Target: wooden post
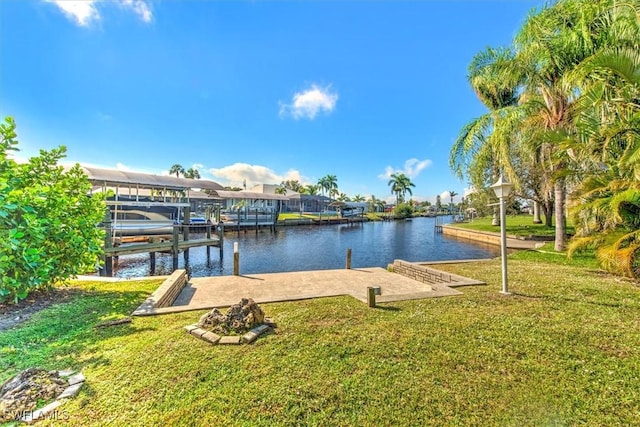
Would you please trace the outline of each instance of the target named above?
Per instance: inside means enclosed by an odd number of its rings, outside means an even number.
[[[112,234],[112,225],[110,209],[107,207],[103,221],[104,225],[105,233],[105,239],[104,248],[107,249],[113,247]],[[102,276],[106,276],[111,277],[113,273],[113,260],[111,256],[104,255],[104,267],[100,272]]]
[[[351,269],[351,265],[352,249],[350,248],[347,249],[346,264],[346,269]]]
[[[187,241],[189,240],[190,218],[190,207],[185,207],[184,209],[184,213],[183,226],[184,224],[183,231],[183,240]]]
[[[236,276],[240,275],[239,274],[239,255],[238,242],[234,242],[234,270],[233,274]]]
[[[375,291],[374,287],[368,287],[367,290],[367,302],[369,307],[371,308],[375,308],[376,306],[375,295]]]
[[[173,270],[176,270],[178,267],[179,242],[179,239],[180,225],[174,225],[173,232],[172,248],[173,266]]]
[[[156,265],[156,253],[154,252],[150,252],[150,273],[151,275],[155,275]]]
[[[223,257],[224,236],[224,224],[221,220],[218,224],[218,230],[217,232],[219,240],[219,249],[220,259],[224,258]]]

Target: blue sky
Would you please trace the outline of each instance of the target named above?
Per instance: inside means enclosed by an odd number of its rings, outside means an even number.
[[[104,0],[100,1],[4,0],[0,2],[0,115],[16,118],[22,157],[33,156],[39,149],[67,145],[69,161],[96,166],[162,174],[174,163],[197,167],[203,176],[226,185],[273,183],[292,178],[311,184],[326,174],[336,174],[340,191],[350,196],[359,195],[393,199],[386,181],[391,172],[404,172],[414,181],[413,198],[433,201],[437,195],[451,189],[462,194],[468,183],[456,179],[448,167],[449,149],[464,124],[485,112],[466,81],[467,68],[473,56],[485,47],[508,45],[529,12],[543,1],[514,0],[436,1],[252,1]]]

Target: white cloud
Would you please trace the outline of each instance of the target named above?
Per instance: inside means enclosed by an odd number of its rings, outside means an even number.
[[[69,18],[75,21],[79,26],[88,26],[93,21],[101,19],[99,13],[95,5],[98,0],[47,0],[48,2],[53,3]]]
[[[22,155],[21,155],[19,151],[8,151],[6,156],[10,159],[14,160],[16,163],[20,163],[20,164],[24,163],[28,163],[29,159],[30,158]]]
[[[310,88],[294,94],[290,104],[280,103],[280,117],[285,117],[290,116],[297,120],[303,118],[313,120],[320,112],[331,113],[335,108],[338,98],[338,94],[331,91],[331,87],[329,86],[323,88],[313,84]]]
[[[143,0],[122,0],[122,5],[126,8],[131,9],[143,22],[148,23],[152,21],[153,16],[150,8],[148,4]]]
[[[284,180],[297,180],[304,184],[307,180],[296,170],[290,170],[281,175],[275,172],[271,169],[264,166],[256,165],[252,165],[245,163],[235,163],[235,164],[219,168],[213,168],[208,170],[212,175],[220,180],[224,180],[223,185],[241,186],[245,180],[248,187],[258,184],[278,184]]]
[[[89,26],[92,22],[100,20],[101,16],[97,6],[99,2],[110,5],[115,3],[113,1],[95,0],[44,0],[56,5],[66,16],[80,26]],[[125,9],[129,10],[136,14],[143,22],[148,23],[152,21],[153,17],[149,4],[146,0],[121,0],[118,4]]]
[[[421,160],[414,158],[406,160],[403,169],[396,169],[390,166],[385,167],[385,170],[382,174],[378,175],[378,178],[383,179],[387,179],[394,173],[401,173],[405,174],[408,178],[415,178],[425,169],[432,165],[432,161],[428,159]]]

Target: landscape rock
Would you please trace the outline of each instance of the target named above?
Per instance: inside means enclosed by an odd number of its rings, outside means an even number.
[[[265,318],[264,312],[253,299],[247,298],[243,298],[239,303],[234,305],[229,308],[226,314],[222,314],[218,309],[214,309],[201,317],[198,323],[199,327],[210,331],[220,335],[228,335],[232,333],[242,334],[263,323]]]
[[[35,410],[39,400],[44,401],[52,400],[65,390],[68,385],[67,380],[60,377],[57,371],[47,371],[43,369],[31,368],[22,372],[5,382],[0,389],[0,422],[6,422],[15,420],[16,414],[20,414]]]

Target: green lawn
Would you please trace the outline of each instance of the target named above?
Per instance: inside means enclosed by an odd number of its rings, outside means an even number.
[[[543,224],[534,224],[532,215],[519,215],[515,216],[506,216],[506,233],[510,235],[526,237],[535,236],[540,236],[553,237],[555,234],[555,227],[548,227]],[[500,226],[491,225],[492,217],[475,218],[472,222],[458,223],[453,225],[463,228],[467,228],[481,231],[500,232]],[[574,229],[572,225],[568,223],[567,228],[567,234],[574,234]]]
[[[440,267],[489,282],[487,286],[461,288],[465,295],[385,304],[374,310],[350,297],[342,297],[260,305],[278,324],[276,331],[246,346],[212,346],[185,333],[183,326],[195,322],[204,311],[133,319],[133,323],[96,330],[94,324],[129,314],[158,284],[142,281],[107,284],[84,282],[72,301],[45,309],[21,327],[0,333],[0,382],[27,367],[38,366],[50,369],[83,368],[87,381],[80,394],[61,408],[70,425],[226,425],[312,425],[405,426],[428,425],[638,425],[640,414],[640,328],[640,292],[637,283],[617,278],[590,268],[576,267],[559,255],[535,252],[514,254],[509,261],[510,288],[515,294],[507,297],[500,295],[500,261],[449,264]]]

